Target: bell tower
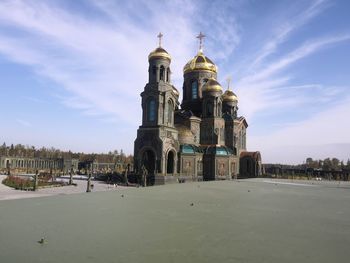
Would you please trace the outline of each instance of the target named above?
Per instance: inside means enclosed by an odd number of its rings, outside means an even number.
[[[179,148],[178,137],[178,133],[174,126],[174,113],[178,108],[179,104],[178,100],[179,94],[177,90],[171,83],[171,71],[170,69],[171,57],[167,51],[162,47],[162,39],[163,35],[160,33],[158,34],[159,42],[157,48],[149,54],[148,59],[149,63],[148,72],[148,82],[145,86],[144,90],[141,94],[142,118],[142,124],[139,128],[137,134],[134,147],[134,163],[136,172],[140,173],[142,165],[146,168],[152,184],[157,183],[156,180],[161,181],[163,175],[176,173],[177,159],[177,155]]]
[[[223,103],[222,114],[223,112],[223,117],[225,120],[225,134],[226,136],[225,141],[225,145],[231,149],[235,155],[237,152],[236,145],[237,141],[234,124],[235,124],[235,119],[237,119],[238,101],[236,94],[232,91],[230,87],[230,83],[231,79],[229,78],[227,79],[228,85],[227,89],[224,93],[222,97]]]
[[[211,78],[207,82],[203,87],[202,91],[203,93],[202,113],[201,132],[201,144],[208,145],[223,145],[225,140],[224,131],[224,121],[222,117],[222,87],[215,79]]]

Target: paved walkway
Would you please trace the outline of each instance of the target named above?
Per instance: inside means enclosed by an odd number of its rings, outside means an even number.
[[[2,180],[6,178],[6,175],[0,175],[0,200],[17,199],[39,197],[45,196],[62,195],[71,194],[82,193],[86,192],[87,183],[86,178],[87,177],[75,175],[73,181],[78,186],[72,186],[56,187],[40,189],[37,192],[16,190],[10,187],[8,187],[2,184]],[[322,186],[333,187],[350,188],[350,182],[338,181],[326,181],[304,180],[271,179],[257,178],[255,179],[249,179],[250,182],[262,183],[279,184],[299,186]],[[95,192],[107,191],[120,190],[128,187],[123,186],[116,186],[110,185],[100,181],[91,181],[94,186],[92,191]],[[66,176],[56,179],[67,182],[68,182],[70,177]]]
[[[0,202],[0,263],[24,262],[29,263],[45,262],[50,263],[72,262],[77,263],[114,262],[123,263],[188,262],[192,263],[233,262],[266,263],[348,263],[350,256],[350,205],[350,190],[348,182],[340,182],[314,181],[314,186],[307,181],[258,179],[186,183],[135,189],[135,188],[86,194],[80,194],[6,201]],[[45,243],[40,243],[41,238],[44,238]]]
[[[16,190],[1,183],[3,179],[5,179],[7,175],[0,175],[0,200],[17,199],[39,197],[46,196],[61,195],[81,193],[86,192],[87,181],[80,176],[74,176],[73,181],[78,186],[69,186],[46,188],[40,189],[36,192],[30,191],[26,191]],[[108,191],[119,190],[127,187],[122,186],[115,187],[104,182],[98,181],[93,181],[91,182],[94,186],[92,190],[93,192]],[[64,181],[68,182],[70,177],[65,177],[56,180]]]

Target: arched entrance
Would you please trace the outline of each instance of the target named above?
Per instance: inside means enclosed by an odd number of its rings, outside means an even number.
[[[141,167],[144,165],[147,170],[147,185],[154,185],[155,176],[156,158],[155,153],[151,150],[147,150],[143,152],[142,156],[142,160]]]
[[[174,172],[174,153],[173,151],[169,151],[167,158],[167,174],[173,174]]]

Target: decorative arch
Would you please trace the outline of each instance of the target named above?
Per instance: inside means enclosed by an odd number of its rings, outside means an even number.
[[[140,168],[144,165],[147,170],[148,174],[154,174],[156,171],[156,151],[151,147],[143,147],[145,148],[141,149],[139,157],[140,163]]]
[[[176,165],[176,153],[175,149],[172,148],[168,150],[166,154],[166,174],[173,174],[175,173]]]

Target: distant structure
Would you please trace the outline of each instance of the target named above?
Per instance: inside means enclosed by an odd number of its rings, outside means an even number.
[[[28,173],[35,173],[36,170],[41,170],[50,171],[48,170],[57,171],[61,171],[67,173],[72,169],[77,172],[79,160],[70,158],[66,159],[67,158],[38,158],[18,157],[4,156],[0,156],[0,170],[10,169],[19,172]]]
[[[178,90],[171,83],[171,72],[170,68],[171,58],[170,54],[161,46],[162,34],[158,34],[159,46],[148,55],[149,67],[149,80],[141,94],[142,102],[142,123],[138,130],[134,146],[134,163],[135,171],[140,174],[143,166],[147,169],[150,184],[161,184],[177,180],[213,180],[230,179],[237,176],[254,177],[261,175],[261,157],[259,152],[246,152],[246,130],[248,126],[246,119],[237,115],[238,107],[238,99],[235,93],[231,90],[229,81],[225,93],[217,78],[218,67],[203,53],[203,40],[205,36],[201,32],[197,37],[199,41],[199,51],[183,68],[184,79],[183,86],[183,99],[180,107]]]
[[[91,162],[92,164],[92,168],[94,173],[100,173],[117,172],[121,173],[125,171],[127,165],[128,164],[120,161],[112,162],[99,162],[98,160],[88,161],[81,161],[75,158],[36,158],[20,157],[4,156],[0,156],[0,173],[8,170],[9,169],[16,173],[30,173],[34,174],[38,170],[44,172],[48,172],[68,174],[72,169],[74,173],[79,171],[82,172],[91,169]]]
[[[96,154],[74,153],[70,151],[63,151],[53,148],[54,147],[37,149],[33,146],[25,146],[21,144],[6,146],[5,141],[0,147],[0,174],[9,174],[13,175],[24,174],[36,174],[37,171],[39,174],[48,173],[58,175],[76,173],[86,174],[87,172],[92,170],[93,174],[119,173],[123,173],[128,166],[128,171],[133,171],[132,156],[126,156],[121,149],[120,155],[117,150],[113,152]]]
[[[126,168],[127,164],[121,161],[109,162],[101,162],[97,160],[89,161],[81,161],[76,158],[34,158],[22,157],[4,156],[0,156],[0,173],[8,170],[9,168],[12,172],[19,173],[30,173],[34,174],[36,170],[44,172],[48,172],[68,174],[72,169],[74,173],[80,171],[80,172],[85,171],[91,169],[91,162],[92,164],[92,168],[95,173],[120,172],[124,172]]]

